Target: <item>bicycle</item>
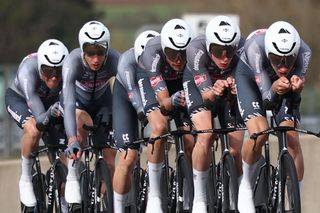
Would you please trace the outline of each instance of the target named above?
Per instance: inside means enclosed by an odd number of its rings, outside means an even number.
[[[295,131],[299,133],[307,134],[317,136],[315,137],[320,137],[320,133],[315,133],[311,131],[300,129],[295,126],[274,126],[272,121],[271,128],[251,135],[250,138],[256,141],[257,137],[261,135],[268,134],[274,134],[277,136],[277,140],[279,147],[277,159],[277,164],[274,166],[270,166],[269,151],[268,142],[265,151],[266,153],[265,162],[259,169],[258,175],[255,181],[254,188],[254,196],[258,195],[263,192],[256,190],[260,181],[261,176],[261,172],[263,168],[267,168],[266,174],[265,178],[267,182],[266,188],[268,196],[265,201],[263,211],[268,212],[274,213],[283,212],[288,212],[301,213],[301,205],[299,185],[297,178],[297,173],[295,165],[293,159],[290,154],[288,148],[287,131]],[[273,107],[272,111],[275,116],[275,108]],[[268,168],[271,168],[270,174]]]
[[[67,172],[67,168],[60,159],[60,155],[64,154],[64,150],[67,147],[65,143],[65,136],[62,138],[50,138],[53,136],[49,134],[49,127],[45,127],[43,130],[43,134],[42,139],[44,143],[44,146],[40,146],[36,152],[31,153],[31,157],[36,160],[33,166],[33,175],[32,180],[37,203],[36,207],[32,207],[24,208],[21,212],[43,212],[50,213],[54,212],[58,213],[68,211],[63,207],[67,207],[65,200],[61,200],[62,197],[64,197],[64,187],[66,180]],[[40,153],[47,153],[51,163],[50,168],[46,172],[46,176],[41,172]],[[56,124],[50,129],[56,131],[56,136],[61,136],[63,135],[57,132],[62,132],[62,127],[60,124]]]
[[[147,190],[147,182],[148,176],[146,170],[141,167],[140,159],[142,151],[142,147],[139,148],[138,153],[137,161],[134,168],[132,172],[132,177],[131,181],[132,181],[131,189],[129,193],[129,202],[126,204],[125,211],[126,212],[134,213],[145,212],[146,208],[146,204],[147,198],[146,200]],[[144,130],[147,124],[145,124],[143,120],[140,123],[140,138],[144,138]]]
[[[91,126],[83,125],[83,128],[89,132],[87,140],[87,147],[83,148],[84,158],[84,163],[83,168],[80,173],[80,187],[82,198],[81,209],[82,207],[82,212],[113,212],[113,197],[112,178],[106,162],[105,162],[103,158],[102,151],[105,148],[114,148],[111,144],[105,143],[107,144],[98,145],[93,142],[93,136],[100,127],[104,128],[101,124]],[[90,162],[95,154],[94,168],[92,170],[90,167]],[[110,133],[108,141],[112,141],[113,137]]]
[[[173,201],[174,197],[173,191],[175,190],[173,185],[173,181],[174,173],[173,169],[169,164],[169,148],[168,144],[169,142],[167,140],[165,147],[164,162],[162,168],[160,181],[162,185],[166,187],[162,187],[161,191],[162,203],[162,208],[167,212],[175,212],[175,205]],[[140,212],[144,212],[146,208],[147,201],[148,180],[148,172],[146,169],[142,180],[142,189],[140,192],[140,197],[142,201],[141,205]],[[144,138],[134,141],[134,143],[142,144],[146,146],[147,146],[149,142],[151,144],[153,145],[155,141],[168,138],[172,134],[168,133],[152,138]]]
[[[193,130],[194,134],[209,133],[213,133],[218,134],[219,137],[216,137],[216,145],[220,138],[221,148],[221,156],[218,164],[216,164],[215,157],[215,151],[217,150],[217,146],[212,148],[212,161],[210,167],[210,180],[208,184],[208,199],[209,197],[208,206],[208,212],[216,213],[217,212],[238,212],[237,206],[238,200],[238,183],[237,176],[234,159],[229,150],[229,139],[228,134],[235,131],[241,131],[246,130],[246,128],[238,127],[232,128],[209,129],[205,130]]]

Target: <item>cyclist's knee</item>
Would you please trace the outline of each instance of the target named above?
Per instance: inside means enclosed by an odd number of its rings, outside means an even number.
[[[195,149],[200,150],[203,152],[208,152],[208,149],[209,151],[212,145],[212,135],[210,134],[200,134],[199,133],[198,137],[197,141],[195,145]],[[201,135],[203,136],[199,137]]]
[[[35,120],[31,119],[27,121],[24,126],[24,134],[28,136],[30,138],[35,139],[33,140],[40,139],[41,133],[37,128],[36,125]]]
[[[231,155],[235,158],[239,157],[240,155],[241,157],[241,148],[235,147],[237,148],[232,147],[231,146],[229,150]]]
[[[157,136],[164,134],[167,130],[167,122],[157,122],[151,125],[152,132],[152,135]]]
[[[127,155],[125,156],[121,154],[119,157],[119,161],[117,166],[117,170],[118,168],[126,174],[130,173],[132,172],[137,160],[137,156],[135,155]]]

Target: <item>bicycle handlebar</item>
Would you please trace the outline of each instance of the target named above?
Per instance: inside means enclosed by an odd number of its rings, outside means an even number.
[[[277,132],[281,132],[294,131],[305,134],[313,135],[317,137],[320,137],[320,132],[317,133],[307,130],[300,129],[295,127],[287,126],[278,126],[276,127],[270,128],[263,131],[257,133],[253,133],[250,137],[250,139],[255,140],[261,135],[274,133]]]
[[[188,134],[195,136],[199,134],[210,133],[225,134],[236,131],[242,131],[248,129],[244,127],[242,128],[228,128],[214,129],[196,130],[176,130],[170,131],[170,132],[156,137],[150,138],[145,138],[132,142],[135,143],[142,143],[147,142],[152,144],[153,143],[157,140],[165,138],[172,136],[182,136]]]

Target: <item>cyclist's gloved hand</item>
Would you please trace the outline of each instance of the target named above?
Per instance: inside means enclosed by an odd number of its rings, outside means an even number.
[[[72,159],[76,159],[75,160],[80,158],[81,156],[81,149],[80,145],[78,141],[76,141],[70,144],[68,144],[68,148],[65,150],[65,154],[66,154],[68,158]]]
[[[171,96],[171,101],[172,105],[176,107],[180,106],[184,107],[185,105],[185,100],[184,91],[180,90],[181,91],[178,91]]]
[[[146,115],[145,116],[144,112],[139,112],[137,116],[138,116],[138,120],[140,121],[143,126],[146,126],[148,122]]]
[[[60,108],[60,104],[61,103],[57,102],[55,103],[49,108],[50,112],[50,116],[53,117],[59,117],[61,115]]]

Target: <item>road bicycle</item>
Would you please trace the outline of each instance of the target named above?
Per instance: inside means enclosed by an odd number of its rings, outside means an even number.
[[[164,162],[162,168],[160,181],[162,186],[161,191],[162,203],[162,207],[165,212],[175,212],[175,198],[174,193],[173,195],[175,189],[173,184],[174,170],[169,164],[169,147],[168,143],[174,143],[170,140],[167,140],[166,145],[165,143]],[[143,208],[139,208],[140,212],[144,212],[146,208],[147,199],[149,182],[148,184],[148,173],[147,169],[146,169],[143,176],[141,176],[142,178],[142,187],[140,193],[141,196],[139,197],[142,201],[142,205],[139,205]],[[151,144],[153,145],[155,141],[162,139],[166,139],[170,136],[171,136],[170,132],[165,134],[151,138],[142,138],[136,141],[133,142],[135,143],[142,144],[146,146],[150,143]]]
[[[311,131],[300,129],[295,126],[274,126],[272,121],[271,128],[251,135],[250,138],[256,141],[258,136],[266,134],[275,134],[276,136],[279,147],[276,166],[270,166],[269,147],[269,142],[265,146],[265,158],[261,162],[258,168],[257,176],[255,178],[253,190],[254,190],[254,197],[261,196],[263,193],[269,196],[263,198],[260,205],[264,208],[258,208],[259,212],[266,212],[277,213],[286,212],[301,213],[301,207],[300,192],[296,169],[293,159],[288,150],[288,146],[287,131],[294,131],[305,134],[313,135],[320,138],[320,132],[316,133]],[[263,184],[264,181],[265,187],[259,188],[259,184]],[[275,107],[272,108],[273,115],[275,115]]]
[[[114,148],[113,143],[113,136],[110,131],[109,137],[104,140],[109,143],[99,144],[99,145],[94,143],[93,140],[94,135],[100,128],[105,129],[106,127],[100,124],[91,126],[83,125],[83,128],[89,132],[87,140],[87,146],[83,149],[84,157],[84,164],[82,167],[80,174],[80,186],[82,198],[81,209],[82,207],[82,212],[98,212],[96,213],[108,212],[113,213],[113,196],[112,179],[111,174],[102,154],[102,150],[106,148]],[[92,169],[90,163],[92,160],[95,155],[94,165]]]
[[[229,147],[229,138],[228,134],[235,131],[243,131],[247,128],[237,127],[232,128],[209,129],[205,130],[193,130],[191,134],[212,133],[217,134],[215,142],[216,146],[212,148],[212,161],[210,167],[210,178],[208,184],[208,212],[214,213],[219,212],[238,212],[237,206],[238,200],[238,182],[234,159],[230,152]],[[221,145],[221,156],[217,164],[215,158],[215,153],[217,149],[217,145],[220,141]]]
[[[137,161],[134,168],[132,172],[132,180],[131,189],[129,193],[129,200],[127,204],[126,203],[125,212],[128,213],[138,213],[142,212],[144,213],[146,209],[147,195],[147,189],[148,183],[147,185],[148,176],[146,170],[141,167],[141,159],[140,159],[142,151],[142,146],[139,147]],[[143,121],[141,121],[140,124],[139,138],[144,138],[144,131],[147,124]]]
[[[49,134],[49,127],[43,128],[43,134],[42,139],[44,143],[44,146],[40,146],[36,152],[31,153],[31,156],[34,160],[32,181],[37,202],[37,205],[34,207],[24,207],[22,204],[22,212],[41,212],[50,213],[54,212],[59,213],[68,211],[68,207],[66,202],[64,198],[64,188],[66,180],[67,172],[67,167],[62,162],[60,157],[64,152],[66,148],[64,131],[62,125],[63,124],[56,124],[51,127],[51,134]],[[45,152],[48,156],[51,164],[45,175],[41,169],[40,154]],[[52,130],[54,130],[54,136],[52,139]],[[55,138],[56,135],[59,138]]]

